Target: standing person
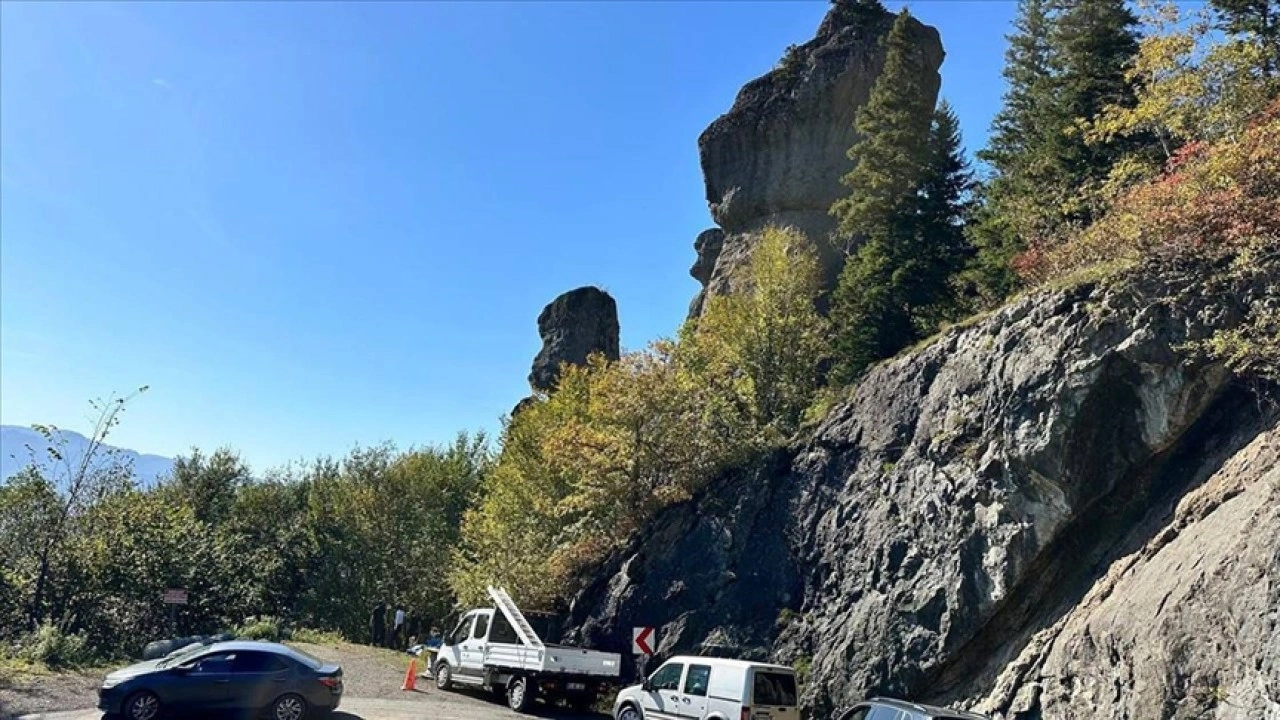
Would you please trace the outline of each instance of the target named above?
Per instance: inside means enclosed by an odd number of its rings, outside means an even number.
[[[406,612],[401,608],[397,606],[394,616],[394,621],[393,636],[397,648],[403,646],[404,634],[406,619]]]
[[[380,601],[372,610],[370,618],[370,644],[375,646],[382,645],[385,641],[385,634],[386,604]]]

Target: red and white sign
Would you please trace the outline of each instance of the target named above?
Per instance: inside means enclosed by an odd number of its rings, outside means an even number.
[[[163,602],[167,604],[188,604],[188,595],[186,589],[167,589],[163,595]]]
[[[656,643],[655,630],[653,627],[635,627],[633,630],[633,653],[639,655],[652,656],[654,653],[653,647]]]

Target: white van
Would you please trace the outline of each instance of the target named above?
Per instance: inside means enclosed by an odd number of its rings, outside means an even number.
[[[625,688],[618,693],[613,710],[614,720],[800,720],[796,675],[791,667],[729,659],[689,656],[677,656],[664,663],[641,684]]]

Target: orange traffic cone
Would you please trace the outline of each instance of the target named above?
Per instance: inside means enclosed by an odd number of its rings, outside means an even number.
[[[402,687],[402,691],[412,691],[416,690],[416,657],[411,660],[410,666],[407,671]]]

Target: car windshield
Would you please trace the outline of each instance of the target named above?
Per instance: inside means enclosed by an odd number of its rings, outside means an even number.
[[[199,646],[189,650],[163,658],[157,665],[157,667],[169,667],[181,664],[194,657],[207,649],[207,646]]]

